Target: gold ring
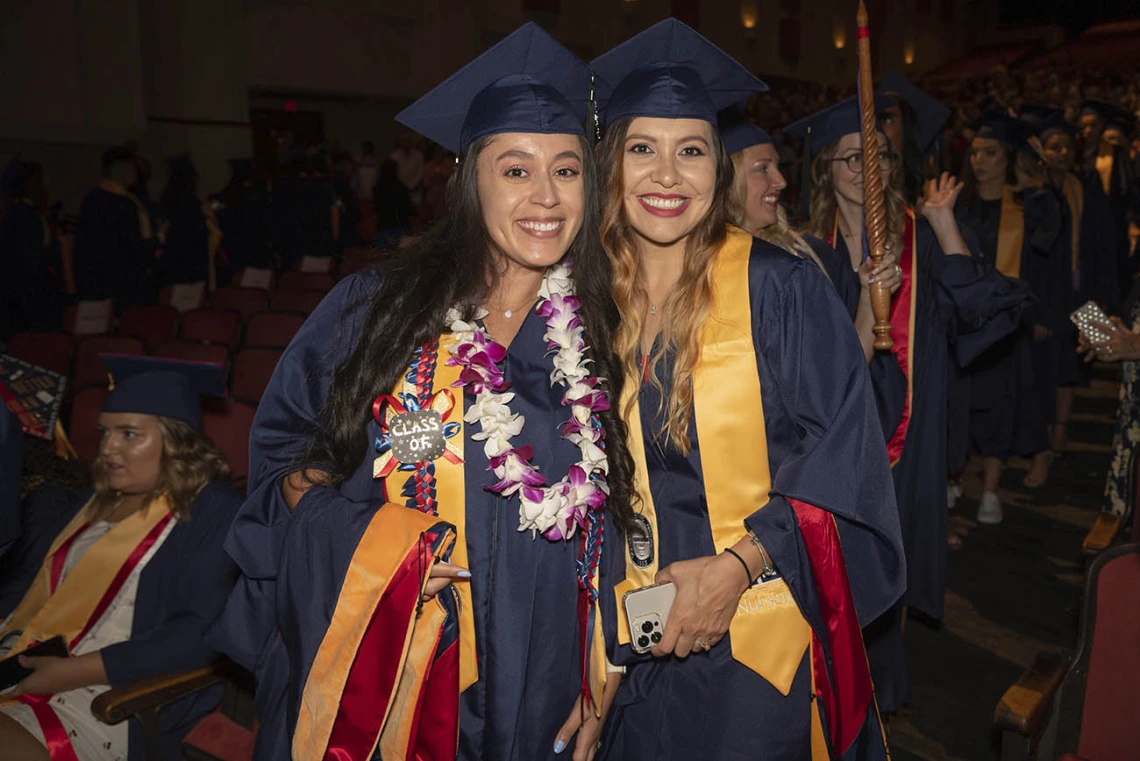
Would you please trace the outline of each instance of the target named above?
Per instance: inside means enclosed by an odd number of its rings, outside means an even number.
[[[694,641],[694,648],[698,651],[706,651],[710,649],[710,645],[702,640],[698,639]]]

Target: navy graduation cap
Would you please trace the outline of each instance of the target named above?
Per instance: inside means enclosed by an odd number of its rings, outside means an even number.
[[[944,104],[893,71],[887,74],[876,91],[876,107],[878,107],[878,97],[897,98],[907,102],[914,110],[918,119],[919,145],[924,152],[933,144],[942,127],[951,115],[951,110]]]
[[[248,158],[231,158],[228,161],[233,177],[241,181],[252,180],[254,175],[253,163],[252,159]]]
[[[1056,132],[1061,132],[1075,138],[1078,132],[1078,128],[1066,119],[1063,111],[1047,106],[1035,104],[1027,104],[1022,107],[1019,119],[1031,127],[1035,134],[1043,139],[1049,134]]]
[[[600,93],[598,97],[601,116],[607,124],[624,117],[695,118],[717,124],[717,112],[756,92],[765,91],[769,88],[737,61],[694,30],[676,19],[668,18],[656,24],[595,59],[591,65],[599,78],[614,88],[608,97]]]
[[[128,355],[102,354],[101,358],[107,367],[112,379],[112,389],[104,401],[101,411],[109,413],[131,413],[155,415],[181,421],[196,429],[200,428],[201,421],[200,398],[204,396],[225,397],[226,389],[221,367],[211,363],[195,362]]]
[[[1136,126],[1137,120],[1135,115],[1113,104],[1092,100],[1087,100],[1082,103],[1081,114],[1093,114],[1101,118],[1104,122],[1106,129],[1112,127],[1120,130],[1130,137]]]
[[[996,109],[987,109],[972,125],[978,138],[992,139],[1016,149],[1023,144],[1034,132],[1033,128],[1025,122]]]
[[[722,142],[727,153],[733,154],[756,145],[769,144],[773,142],[767,132],[748,119],[742,108],[738,105],[722,110],[718,115],[718,125]]]
[[[535,23],[530,21],[490,48],[397,115],[396,120],[460,156],[464,155],[473,142],[480,138],[505,132],[585,135],[583,127],[591,85],[591,73],[588,66]]]
[[[817,148],[837,140],[848,134],[862,132],[862,117],[858,97],[852,96],[819,112],[804,118],[786,127],[785,131],[791,134],[806,137],[810,136],[811,144]],[[892,104],[888,98],[876,95],[875,100],[876,115],[882,112]]]

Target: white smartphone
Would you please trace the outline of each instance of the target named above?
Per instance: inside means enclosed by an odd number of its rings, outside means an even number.
[[[667,622],[669,611],[674,601],[676,590],[673,582],[663,582],[627,592],[622,597],[631,636],[631,646],[634,652],[640,654],[648,653],[661,639]]]

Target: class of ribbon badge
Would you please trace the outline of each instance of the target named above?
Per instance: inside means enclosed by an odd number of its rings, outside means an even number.
[[[401,393],[397,396],[388,394],[377,397],[373,404],[373,415],[380,427],[381,433],[376,443],[377,456],[373,465],[373,478],[385,478],[395,470],[412,471],[418,464],[435,460],[442,456],[455,465],[463,462],[459,449],[450,441],[460,430],[460,423],[447,421],[456,404],[454,395],[450,389],[442,389],[429,396],[422,405],[415,394]]]

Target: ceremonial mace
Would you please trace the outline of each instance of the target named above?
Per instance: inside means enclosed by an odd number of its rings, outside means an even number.
[[[859,101],[862,118],[864,201],[865,226],[869,248],[870,258],[876,267],[881,264],[886,252],[886,213],[876,125],[877,121],[871,65],[871,52],[868,16],[864,0],[859,0],[857,15],[857,30],[859,65]],[[890,350],[893,346],[890,320],[891,292],[885,284],[877,282],[872,285],[871,296],[876,350]]]

